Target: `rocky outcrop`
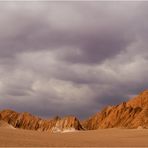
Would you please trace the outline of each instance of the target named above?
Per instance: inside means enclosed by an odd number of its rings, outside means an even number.
[[[127,102],[127,106],[136,107],[141,107],[142,108],[147,107],[148,109],[148,90],[145,91],[141,93],[137,96],[131,99]]]
[[[10,110],[4,110],[0,112],[0,120],[3,120],[14,127],[17,128],[32,130],[47,131],[58,132],[62,132],[66,130],[69,131],[82,130],[84,129],[89,130],[93,130],[101,128],[101,129],[108,128],[139,128],[148,128],[148,89],[137,96],[131,99],[127,102],[124,102],[118,105],[114,106],[109,106],[105,107],[102,111],[97,113],[88,119],[83,121],[80,123],[78,119],[76,117],[72,116],[68,116],[63,118],[57,117],[47,120],[37,117],[25,112],[23,113],[18,113],[14,111]]]
[[[58,119],[56,118],[55,118],[48,120],[42,119],[38,117],[32,115],[26,112],[22,113],[18,113],[14,111],[10,110],[4,110],[0,112],[0,113],[2,120],[3,120],[14,127],[17,128],[32,130],[46,131],[50,131],[51,130],[53,126],[55,126],[56,123]]]
[[[86,129],[92,130],[102,128],[116,128],[114,127],[121,128],[136,128],[140,127],[140,126],[144,128],[148,128],[148,91],[144,91],[143,93],[132,99],[127,102],[123,102],[122,104],[114,106],[109,106],[105,108],[100,112],[89,118],[89,119],[82,122],[83,127]]]
[[[65,117],[57,121],[55,125],[52,129],[53,132],[61,132],[67,130],[71,131],[78,130],[83,130],[83,129],[79,121],[76,117],[72,116],[68,116],[66,117]]]
[[[79,121],[76,117],[72,116],[70,116],[62,118],[58,117],[58,116],[52,119],[47,120],[43,119],[40,118],[32,115],[26,112],[22,113],[18,113],[14,111],[10,110],[4,110],[0,112],[0,115],[2,119],[3,120],[14,127],[17,128],[25,129],[30,130],[47,131],[55,131],[57,129],[62,131],[66,129],[70,129],[71,128],[77,130],[82,130],[82,127]]]

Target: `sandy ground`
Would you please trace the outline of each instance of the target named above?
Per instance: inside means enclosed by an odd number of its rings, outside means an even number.
[[[26,147],[30,146],[31,147],[36,147],[36,146],[40,147],[45,146],[43,147],[51,146],[49,147],[60,146],[75,146],[80,147],[84,146],[89,147],[93,146],[110,147],[120,147],[124,146],[129,147],[138,147],[136,146],[143,147],[148,147],[148,130],[140,130],[134,129],[136,130],[116,129],[108,129],[92,131],[75,132],[69,133],[53,133],[34,131],[16,129],[1,127],[0,128],[0,147],[4,147],[9,146],[17,147],[17,146],[21,147],[25,146]]]

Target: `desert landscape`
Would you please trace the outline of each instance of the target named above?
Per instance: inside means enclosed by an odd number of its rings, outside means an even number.
[[[45,132],[33,131],[16,129],[6,128],[2,128],[1,126],[0,131],[0,146],[3,147],[8,147],[6,146],[13,147],[56,147],[95,147],[124,147],[148,147],[148,139],[147,141],[148,134],[148,130],[138,129],[140,130],[134,129],[102,129],[91,131],[84,131],[65,133],[53,133]]]
[[[97,113],[88,119],[81,121],[73,116],[69,116],[61,118],[57,116],[56,118],[46,120],[30,114],[26,112],[24,113],[18,113],[14,111],[10,110],[4,110],[0,112],[0,146],[62,146],[75,146],[80,147],[86,146],[91,147],[95,146],[110,147],[108,146],[117,147],[123,146],[130,147],[143,147],[148,146],[148,112],[147,108],[148,102],[148,91],[146,90],[128,101],[115,106],[106,107],[101,111]]]
[[[148,1],[115,1],[83,0],[53,0],[7,0],[6,2],[2,0],[0,3],[0,147],[148,147],[148,18]]]

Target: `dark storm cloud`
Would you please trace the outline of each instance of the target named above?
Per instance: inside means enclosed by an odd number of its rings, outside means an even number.
[[[0,2],[0,61],[0,109],[7,108],[11,108],[18,111],[28,111],[41,116],[47,116],[74,114],[80,117],[86,117],[97,111],[104,106],[108,104],[116,104],[127,99],[143,90],[148,88],[147,74],[148,72],[147,66],[148,62],[147,40],[148,22],[147,20],[148,2],[26,2],[6,2]]]
[[[64,60],[75,62],[79,62],[88,63],[101,61],[106,58],[113,56],[126,48],[130,42],[134,40],[131,29],[130,21],[125,18],[125,14],[121,14],[121,16],[115,13],[112,15],[109,14],[111,10],[109,12],[104,9],[100,6],[109,7],[109,4],[103,3],[102,4],[96,3],[97,7],[92,3],[79,3],[73,5],[72,3],[63,3],[52,4],[54,3],[48,3],[48,6],[42,4],[33,6],[28,4],[22,6],[20,3],[12,4],[6,6],[6,10],[2,10],[1,17],[2,24],[1,25],[1,39],[2,41],[0,46],[1,52],[1,56],[12,56],[19,52],[24,52],[32,50],[43,50],[48,49],[50,50],[60,48],[60,52],[64,53],[60,57]],[[79,54],[71,51],[71,48],[79,50]],[[62,51],[62,47],[67,47],[69,51],[67,52]],[[116,11],[118,5],[113,4],[112,9]],[[123,19],[120,23],[117,17],[122,17]],[[102,19],[102,15],[99,14],[104,12],[104,16]],[[90,13],[87,13],[89,8]],[[130,35],[128,33],[130,29]],[[125,21],[127,23],[122,23]],[[72,10],[68,8],[72,8]]]

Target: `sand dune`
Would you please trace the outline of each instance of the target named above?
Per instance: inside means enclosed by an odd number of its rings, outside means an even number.
[[[6,128],[15,129],[13,126],[2,120],[0,120],[0,128]]]
[[[47,147],[48,146],[78,146],[76,147],[83,146],[89,147],[92,146],[103,146],[107,147],[112,146],[112,147],[116,146],[120,147],[121,146],[135,147],[137,146],[141,147],[145,146],[148,147],[148,139],[147,141],[148,135],[148,130],[144,129],[138,129],[140,130],[135,129],[129,130],[131,129],[103,129],[91,131],[84,131],[65,133],[55,133],[43,132],[27,130],[18,129],[14,130],[10,128],[0,128],[0,146],[15,146],[13,147],[20,146],[18,147],[28,146],[32,147],[41,146]]]

